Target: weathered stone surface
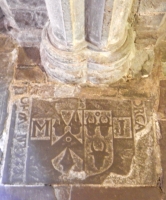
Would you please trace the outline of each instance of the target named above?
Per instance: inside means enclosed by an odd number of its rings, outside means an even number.
[[[7,111],[7,107],[8,103],[7,105],[8,99],[8,94],[9,96],[7,89],[0,89],[0,94],[1,92],[0,99],[0,136],[2,136],[2,133],[4,129],[5,121],[6,123]]]
[[[85,14],[86,16],[86,21],[85,27],[86,25],[86,37],[87,41],[93,44],[99,48],[103,50],[107,50],[112,49],[110,50],[115,51],[123,45],[127,37],[126,21],[128,18],[130,14],[133,1],[129,0],[125,1],[121,1],[117,0],[116,1],[110,0],[103,1],[101,2],[100,0],[96,1],[92,0],[88,1],[89,0],[85,0],[86,4]],[[118,19],[117,15],[119,15]],[[118,5],[121,4],[121,6]]]
[[[23,66],[40,65],[40,53],[38,48],[36,47],[21,47],[19,48],[18,57],[18,62],[17,60],[18,66],[20,65]]]
[[[140,15],[138,14],[136,18],[137,22],[136,25],[136,30],[137,36],[136,41],[139,43],[141,39],[143,41],[140,43],[146,44],[146,46],[155,45],[156,41],[158,37],[158,33],[157,32],[164,16],[164,13],[160,13],[156,14],[157,13],[153,14],[154,13],[147,15]]]
[[[11,56],[13,51],[14,51],[16,47],[16,42],[15,44],[11,37],[8,36],[4,34],[1,34],[0,37],[0,53],[1,55],[5,55],[11,58],[11,59],[13,58],[9,56]],[[12,53],[8,55],[7,53]],[[17,54],[14,56],[17,57]]]
[[[11,30],[10,32],[11,36],[17,40],[18,44],[24,47],[39,47],[41,40],[41,29],[27,28],[29,29],[20,29],[19,32],[14,30]]]
[[[119,101],[104,99],[78,99],[74,98],[43,100],[36,98],[31,99],[26,96],[14,101],[11,117],[9,134],[9,138],[2,180],[4,184],[28,184],[32,185],[41,183],[46,184],[93,184],[97,185],[101,184],[114,187],[121,186],[156,186],[158,178],[160,175],[160,163],[158,163],[158,148],[154,149],[154,144],[157,148],[157,139],[152,129],[153,125],[153,118],[151,110],[151,101],[127,100]],[[158,166],[156,169],[156,162]]]
[[[131,68],[133,75],[134,76],[138,76],[140,73],[140,76],[144,77],[148,77],[151,73],[153,68],[155,52],[154,54],[154,48],[152,47],[148,48],[147,46],[146,48],[136,49],[136,54],[134,55],[136,55],[134,59],[132,61]]]
[[[16,69],[15,74],[15,79],[18,81],[25,82],[29,82],[40,83],[40,82],[44,83],[45,81],[45,75],[42,71],[38,66],[32,66],[34,67],[28,66],[30,67],[26,66],[20,66],[20,67]]]
[[[160,97],[158,111],[162,114],[162,118],[166,118],[166,80],[162,80],[161,82],[160,80]]]
[[[57,186],[54,186],[54,189],[56,200],[61,200],[62,199],[66,200],[70,199],[71,200],[72,191],[72,187],[70,186],[59,186],[61,187]]]
[[[0,9],[0,32],[5,32],[6,30],[5,31],[4,20],[4,14],[1,8]]]
[[[59,0],[55,2],[54,0],[46,0],[46,2],[50,24],[49,29],[51,29],[49,32],[50,37],[51,41],[54,45],[54,46],[64,50],[75,49],[81,49],[86,45],[83,45],[85,42],[84,14],[84,4],[85,0],[81,0],[73,1],[68,0],[64,1],[65,0]]]
[[[2,9],[0,7],[0,20],[2,20],[4,15]]]
[[[7,1],[8,4],[11,12],[12,18],[13,16],[14,21],[10,22],[11,18],[8,19],[10,25],[12,22],[12,28],[14,23],[18,25],[19,29],[20,30],[11,30],[10,33],[18,42],[20,45],[32,47],[33,46],[38,46],[40,45],[41,35],[41,31],[43,27],[48,19],[45,2],[44,0],[35,1],[37,0],[29,1],[25,1],[19,0],[16,3],[14,0],[10,1]]]
[[[141,0],[140,2],[140,6],[139,13],[142,14],[149,14],[153,13],[166,12],[166,9],[165,0],[151,0],[145,1],[147,0]]]
[[[55,91],[54,88],[52,85],[39,84],[41,85],[37,84],[34,84],[36,85],[32,85],[32,87],[30,89],[30,93],[31,95],[35,95],[39,96],[38,95],[43,98],[49,98],[51,95],[53,98],[54,94]]]
[[[17,187],[19,186],[14,187],[10,186],[0,186],[0,194],[1,200],[28,200],[32,199],[49,200],[56,200],[54,193],[53,188],[49,186],[37,186],[31,187],[33,186],[27,187],[28,186],[23,186]]]
[[[162,166],[163,172],[162,170],[161,184],[159,185],[164,194],[164,200],[166,199],[165,193],[166,189],[166,155],[165,157],[166,153],[165,145],[166,141],[166,120],[160,120],[160,126],[161,130],[162,138],[160,141],[161,155],[161,160]]]
[[[137,22],[136,26],[141,28],[141,26],[143,30],[145,28],[151,30],[149,29],[153,30],[157,29],[160,25],[161,22],[164,15],[164,13],[159,13],[153,16],[151,15],[139,15],[137,18]]]
[[[17,0],[17,4],[15,0],[7,0],[8,3],[12,10],[13,9],[24,9],[22,8],[27,9],[44,9],[45,7],[45,1],[43,0],[37,0],[39,1],[33,0],[32,1],[26,0]]]
[[[86,39],[93,44],[97,45],[97,46],[101,47],[101,45],[105,46],[107,44],[109,35],[109,31],[112,15],[113,6],[113,2],[112,0],[102,1],[98,0],[98,1],[91,0],[91,1],[86,0],[85,2],[86,8],[85,7],[86,15],[86,25],[85,23],[86,29]],[[99,14],[95,15],[96,11]],[[95,27],[94,25],[95,23]]]
[[[15,96],[16,95],[20,95],[24,94],[28,92],[28,88],[26,86],[22,86],[18,85],[17,86],[13,86],[12,89],[12,90]]]
[[[12,186],[1,186],[0,189],[1,200],[17,200],[19,199],[24,200],[31,199],[35,199],[46,200],[44,199],[53,200],[88,200],[86,199],[98,200],[102,199],[107,200],[124,200],[124,198],[130,200],[147,200],[150,196],[151,200],[160,200],[160,193],[159,189],[155,188],[121,188],[117,189],[113,188],[109,188],[89,187],[68,187],[60,186],[62,187],[55,186],[54,189],[52,187],[48,186],[33,186],[35,187],[29,186],[16,187]]]
[[[13,43],[11,39],[10,38],[3,35],[4,36],[0,36],[0,136],[2,136],[2,134],[4,127],[5,122],[7,114],[7,107],[9,92],[8,90],[9,84],[11,81],[13,77],[14,69],[14,63],[16,59],[16,54],[17,52]]]
[[[133,29],[129,22],[130,15],[135,14],[131,12],[133,1],[131,0],[124,1],[116,0],[117,1],[108,0],[103,2],[97,1],[66,1],[60,0],[56,3],[52,0],[46,0],[46,2],[50,23],[46,24],[42,34],[41,53],[42,63],[48,75],[52,80],[73,84],[87,84],[91,85],[100,84],[111,84],[121,79],[122,77],[127,76],[128,71],[131,66],[130,64],[134,54],[134,36]],[[120,3],[122,7],[118,7]]]
[[[150,198],[152,200],[159,200],[161,199],[160,192],[157,188],[122,188],[114,189],[116,188],[111,188],[87,187],[73,187],[72,190],[71,200],[85,200],[87,199],[98,200],[102,199],[107,200],[125,200],[123,199],[132,200],[146,200]]]
[[[48,19],[47,13],[46,10],[41,10],[43,11],[37,10],[24,10],[26,9],[21,10],[15,9],[17,10],[12,10],[13,16],[16,22],[20,28],[24,28],[24,29],[28,28],[27,29],[32,27],[36,28],[41,29],[43,28]]]
[[[80,90],[80,88],[79,86],[69,85],[58,84],[54,85],[48,83],[46,84],[33,84],[29,87],[30,93],[31,95],[40,96],[41,98],[46,99],[52,97],[58,98],[69,97],[75,97],[79,94]]]
[[[5,133],[4,133],[6,129],[7,111],[8,104],[9,98],[9,85],[13,77],[14,69],[15,61],[16,63],[17,53],[16,48],[12,40],[8,37],[4,35],[0,35],[0,171],[2,168],[3,162],[2,160],[4,151]],[[0,176],[1,178],[1,174]]]

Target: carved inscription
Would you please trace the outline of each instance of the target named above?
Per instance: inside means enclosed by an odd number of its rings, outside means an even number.
[[[23,97],[22,99],[21,97],[20,104],[20,109],[18,113],[18,118],[19,124],[23,124],[23,123],[27,122],[28,118],[26,117],[28,117],[29,105],[29,99],[27,97]]]
[[[9,157],[7,162],[5,166],[5,173],[9,174],[8,180],[4,180],[4,182],[15,184],[25,183],[26,181],[26,163],[27,159],[28,141],[28,137],[30,121],[30,115],[29,117],[30,111],[30,103],[29,98],[25,97],[22,97],[14,106],[13,112],[15,113],[13,117],[12,115],[11,121],[11,125],[13,125],[12,122],[14,122],[15,126],[16,127],[11,127],[10,132],[10,133],[13,137],[12,143],[10,144],[11,146],[7,148],[7,153]],[[9,137],[11,137],[10,134]],[[9,168],[7,167],[10,166]]]
[[[12,142],[8,148],[6,158],[7,158],[4,169],[9,171],[8,176],[4,176],[3,182],[16,184],[17,183],[35,184],[40,183],[50,183],[58,184],[63,183],[72,184],[76,183],[99,184],[103,182],[105,176],[110,173],[115,173],[122,176],[130,172],[132,162],[135,152],[135,145],[134,136],[146,127],[147,121],[146,104],[142,101],[129,101],[131,100],[122,101],[87,99],[57,99],[50,101],[33,99],[31,104],[29,98],[23,97],[16,103],[15,122],[10,121],[16,126],[12,129],[9,137]]]
[[[133,112],[134,124],[134,128],[136,133],[140,131],[145,128],[145,127],[147,123],[147,121],[145,111],[145,103],[142,101],[133,101],[132,106],[133,104]]]
[[[123,117],[119,117],[121,118],[113,118],[113,128],[114,138],[132,138],[131,122],[131,118]]]
[[[51,123],[51,119],[40,119],[36,118],[38,119],[33,118],[32,120],[31,135],[31,139],[34,140],[50,140],[50,131]]]
[[[106,171],[111,169],[112,165],[119,165],[114,157],[115,152],[118,151],[119,145],[114,147],[113,142],[118,143],[118,139],[129,139],[124,141],[125,147],[122,154],[123,157],[125,152],[134,151],[130,147],[134,145],[132,129],[132,105],[131,101],[117,102],[113,101],[103,100],[67,99],[62,99],[58,101],[54,101],[50,102],[38,100],[35,99],[32,104],[31,126],[30,139],[30,144],[34,149],[33,142],[34,141],[38,142],[43,141],[43,146],[45,141],[47,151],[50,156],[50,161],[48,158],[48,161],[52,167],[52,172],[59,181],[83,180],[87,179],[89,177],[103,173]],[[35,158],[30,168],[30,172],[33,165],[35,166]],[[129,158],[131,162],[133,154],[131,152]],[[49,110],[48,114],[45,114],[46,110]],[[45,154],[44,150],[41,156]]]

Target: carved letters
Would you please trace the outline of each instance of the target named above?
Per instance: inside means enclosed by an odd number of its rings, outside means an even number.
[[[30,105],[29,98],[25,97],[22,97],[14,106],[13,104],[13,109],[11,119],[11,128],[9,133],[9,137],[13,137],[13,139],[9,146],[7,150],[8,159],[10,160],[6,161],[4,171],[5,169],[6,174],[8,174],[8,178],[7,180],[4,176],[3,178],[3,182],[14,184],[25,183],[26,181],[26,171],[28,144],[29,131],[30,121],[30,115],[29,117],[30,111]]]
[[[129,100],[123,101],[84,99],[60,99],[49,101],[33,99],[31,104],[29,99],[24,96],[17,104],[16,119],[14,134],[10,134],[12,144],[8,150],[6,163],[6,167],[9,166],[9,177],[3,180],[7,183],[25,182],[30,184],[48,180],[52,183],[58,183],[60,182],[71,183],[77,180],[79,183],[84,180],[89,180],[88,177],[100,176],[100,174],[113,171],[119,174],[123,174],[129,172],[132,159],[134,155],[134,134],[144,129],[147,123],[145,104],[143,101],[138,102]],[[96,184],[100,182],[101,178],[96,178],[95,181]],[[18,153],[22,157],[19,161]],[[15,162],[19,163],[19,170],[16,163]],[[125,153],[130,151],[130,154]]]
[[[113,118],[113,128],[114,138],[132,138],[131,120],[131,118],[127,117],[122,117],[118,118]]]
[[[132,106],[133,106],[133,110],[134,126],[135,132],[142,131],[140,130],[144,129],[147,123],[147,121],[145,111],[145,105],[143,101],[133,101]]]
[[[34,140],[32,139],[36,140],[34,139],[39,140],[49,140],[50,138],[50,134],[51,120],[49,119],[32,119],[32,123],[31,127],[32,125],[31,134],[31,139]]]

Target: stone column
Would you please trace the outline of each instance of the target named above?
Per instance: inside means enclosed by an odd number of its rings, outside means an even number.
[[[131,14],[132,4],[133,6],[133,0],[86,0],[86,39],[89,43],[89,55],[88,60],[87,73],[88,81],[93,84],[107,83],[109,84],[117,81],[127,74],[130,67],[130,62],[134,55],[134,36],[132,28],[128,20]]]
[[[82,51],[86,45],[85,39],[84,20],[85,19],[84,14],[84,0],[45,0],[49,18],[50,21],[48,22],[43,31],[42,38],[41,49],[41,53],[42,63],[45,69],[48,74],[52,79],[57,80],[64,82],[75,83],[81,83],[86,81],[85,74],[86,63],[83,54],[82,56]]]
[[[132,29],[128,21],[131,11],[133,0],[55,0],[45,0],[46,2],[50,22],[46,26],[43,32],[42,38],[41,51],[42,62],[48,74],[54,79],[69,83],[86,83],[95,84],[112,83],[117,81],[127,74],[130,67],[130,62],[132,58],[134,50],[134,38]]]
[[[47,8],[50,21],[49,28],[49,35],[52,42],[57,48],[65,50],[72,50],[82,48],[82,45],[84,45],[85,38],[84,23],[84,0],[46,0],[46,6]]]
[[[105,51],[109,51],[110,50],[113,52],[119,48],[123,45],[128,35],[129,24],[128,23],[128,18],[131,12],[131,8],[133,3],[133,0],[85,0],[86,4],[86,37],[87,41],[88,41],[96,46],[100,49]]]

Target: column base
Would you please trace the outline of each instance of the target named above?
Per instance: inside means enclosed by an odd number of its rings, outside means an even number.
[[[53,46],[49,39],[48,30],[47,32],[49,24],[47,24],[43,30],[42,36],[41,49],[40,47],[42,65],[43,65],[48,75],[52,80],[68,83],[75,83],[79,84],[87,82],[86,81],[87,62],[85,58],[84,59],[84,55],[83,51],[73,52],[60,50]]]
[[[91,48],[92,47],[86,48],[81,49],[83,50],[67,51],[61,50],[56,47],[51,42],[49,38],[48,32],[48,28],[49,24],[47,24],[43,30],[42,37],[41,48],[40,48],[42,64],[51,80],[61,82],[73,84],[88,84],[92,85],[99,84],[110,84],[116,82],[128,74],[128,71],[130,67],[130,62],[133,58],[134,46],[134,38],[132,29],[129,31],[128,36],[125,42],[116,52],[108,51],[98,51]]]
[[[89,82],[92,84],[109,84],[114,83],[118,81],[122,78],[126,76],[127,76],[129,70],[131,66],[131,61],[134,57],[135,56],[134,35],[133,31],[131,29],[128,31],[128,35],[127,38],[124,43],[119,49],[114,52],[110,50],[111,51],[100,51],[89,49],[88,57],[87,76],[87,82]]]

